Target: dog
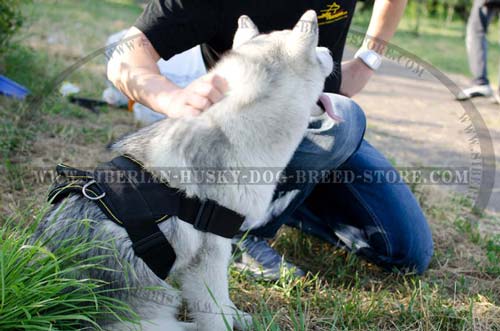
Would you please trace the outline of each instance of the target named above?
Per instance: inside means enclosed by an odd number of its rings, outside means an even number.
[[[313,113],[318,111],[317,101],[322,94],[325,79],[333,70],[333,61],[327,49],[318,46],[318,25],[316,13],[312,9],[303,15],[293,29],[261,34],[248,16],[238,18],[238,28],[234,38],[232,50],[225,54],[212,70],[227,81],[229,89],[225,97],[198,116],[174,119],[167,118],[127,136],[115,143],[112,148],[115,152],[131,155],[142,162],[147,170],[159,177],[166,176],[159,169],[171,168],[194,169],[226,169],[241,167],[284,169],[301,141]],[[110,294],[128,302],[142,318],[140,328],[144,330],[166,330],[170,331],[193,330],[220,331],[229,329],[251,327],[251,316],[236,309],[229,296],[227,271],[231,255],[231,240],[209,233],[198,231],[175,216],[158,225],[177,255],[169,276],[181,283],[178,290],[155,275],[133,251],[131,242],[125,230],[107,218],[95,203],[79,195],[70,195],[52,208],[38,226],[35,237],[44,238],[51,250],[66,238],[80,236],[86,240],[111,240],[117,252],[102,262],[105,268],[89,272],[85,277],[103,280],[110,284]],[[278,179],[262,184],[240,183],[233,185],[212,185],[205,183],[184,183],[180,181],[168,183],[189,196],[212,200],[246,217],[241,230],[251,229],[261,225],[269,210]],[[132,330],[137,325],[114,321],[103,325],[105,330]],[[179,322],[176,317],[183,299],[187,304],[192,322]],[[86,254],[91,256],[110,255],[101,246],[97,246]],[[95,220],[82,229],[81,219]]]

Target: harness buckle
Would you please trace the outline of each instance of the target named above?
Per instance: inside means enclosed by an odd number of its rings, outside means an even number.
[[[82,187],[82,194],[88,199],[94,201],[102,199],[106,194],[105,192],[97,196],[90,196],[87,192],[88,187],[96,183],[96,181],[92,179],[88,182]]]
[[[216,205],[217,204],[213,201],[209,200],[204,200],[206,201],[202,201],[195,220],[193,224],[193,227],[198,230],[204,232],[208,232],[211,218],[214,209]]]

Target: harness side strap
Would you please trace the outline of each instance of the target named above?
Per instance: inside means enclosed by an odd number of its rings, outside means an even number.
[[[176,259],[175,251],[161,231],[157,222],[159,215],[150,205],[148,199],[144,195],[143,185],[150,185],[150,179],[140,165],[125,156],[120,156],[107,163],[99,165],[93,172],[98,184],[107,193],[104,199],[117,214],[131,241],[133,250],[159,278],[166,279]],[[162,209],[161,216],[167,216]]]
[[[223,237],[231,239],[238,233],[240,228],[244,221],[244,217],[241,215],[225,207],[221,206],[212,200],[206,200],[202,201],[196,198],[188,198],[184,196],[180,198],[178,217],[182,220],[193,225],[195,229],[205,232],[209,232]]]
[[[238,233],[245,217],[211,200],[202,201],[196,197],[187,197],[184,192],[169,186],[151,173],[144,169],[142,165],[131,156],[125,155],[114,159],[106,165],[114,170],[115,176],[121,171],[123,176],[127,177],[127,182],[131,184],[126,186],[123,191],[119,191],[119,186],[113,185],[112,189],[121,194],[114,194],[110,192],[109,197],[115,205],[119,204],[120,208],[116,208],[120,214],[120,218],[130,217],[138,210],[149,211],[151,218],[158,219],[167,214],[177,216],[183,221],[191,224],[198,230],[215,234],[227,238],[231,238]],[[141,208],[132,204],[114,200],[124,198],[141,204]]]

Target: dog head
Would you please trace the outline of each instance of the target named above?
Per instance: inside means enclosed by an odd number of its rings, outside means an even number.
[[[301,59],[305,55],[311,61],[317,60],[320,64],[320,68],[324,77],[328,76],[333,70],[333,62],[328,49],[324,47],[317,47],[318,43],[318,23],[316,14],[314,10],[309,10],[301,17],[291,32],[286,30],[272,33],[268,36],[261,35],[260,40],[267,40],[272,42],[275,39],[281,40],[286,53],[291,57],[287,60],[299,58],[299,63],[302,63]],[[258,29],[248,16],[244,15],[238,19],[238,28],[234,36],[232,50],[236,49],[260,35]],[[249,51],[248,47],[245,51]],[[287,61],[290,63],[295,61]]]
[[[301,99],[300,105],[307,100],[313,107],[323,90],[325,78],[333,71],[333,61],[327,48],[318,47],[318,23],[315,11],[309,9],[299,20],[292,30],[277,31],[267,34],[259,34],[258,29],[249,17],[244,15],[239,18],[237,31],[234,38],[232,51],[220,61],[214,70],[227,79],[231,88],[229,95],[238,94],[236,99],[249,102],[270,94],[279,95],[288,98],[295,96]]]

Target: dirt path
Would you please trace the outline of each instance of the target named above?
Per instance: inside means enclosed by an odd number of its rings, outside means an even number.
[[[471,144],[466,129],[470,122],[461,121],[460,117],[465,113],[461,104],[453,99],[453,95],[441,82],[425,71],[420,76],[402,66],[386,59],[381,69],[369,83],[363,92],[354,98],[366,112],[368,121],[367,139],[399,166],[430,166],[470,168],[472,163]],[[497,162],[500,161],[500,106],[487,99],[475,99],[474,104],[484,120],[492,137]],[[500,186],[496,183],[486,211],[496,215],[500,214]],[[469,185],[437,185],[441,189],[468,193]],[[462,87],[467,85],[467,79],[460,76],[448,75],[456,84]],[[346,58],[352,57],[352,49],[346,53]],[[496,177],[498,180],[500,169],[496,168]]]

